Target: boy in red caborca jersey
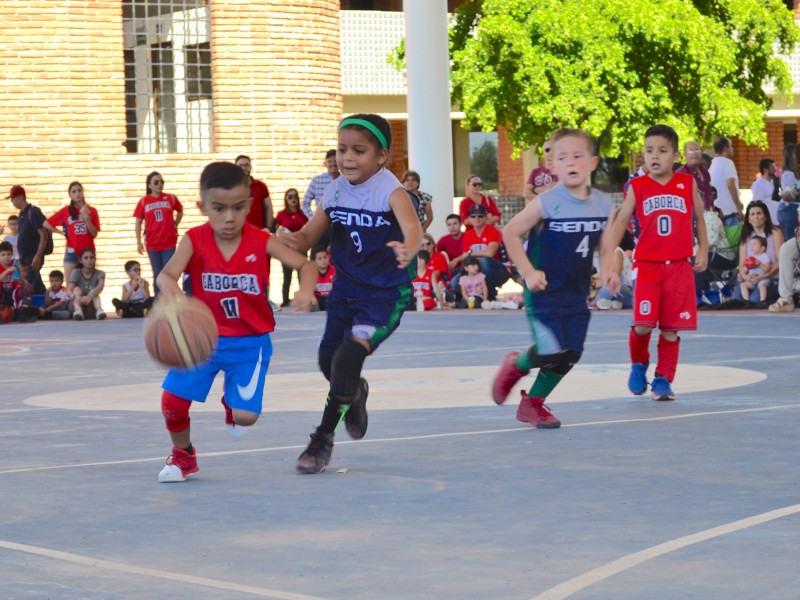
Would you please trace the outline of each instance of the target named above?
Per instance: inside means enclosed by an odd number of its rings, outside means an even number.
[[[190,439],[189,409],[192,401],[204,402],[219,370],[225,371],[224,393],[222,400],[226,415],[225,421],[234,436],[256,422],[261,412],[264,383],[272,352],[270,336],[275,324],[264,290],[269,281],[269,262],[271,256],[300,271],[300,289],[295,296],[295,308],[305,311],[309,309],[316,276],[314,265],[303,256],[287,247],[277,237],[246,222],[251,200],[247,175],[233,163],[213,162],[205,167],[200,178],[200,209],[208,218],[208,223],[189,229],[179,244],[177,250],[157,278],[161,293],[165,298],[181,294],[177,282],[184,271],[191,276],[193,296],[207,304],[215,317],[219,332],[219,340],[212,356],[208,361],[190,370],[171,369],[163,383],[162,410],[173,445],[172,452],[159,475],[159,482],[182,482],[198,472],[196,453]]]
[[[651,389],[654,400],[675,400],[671,385],[677,369],[680,340],[677,332],[697,330],[696,296],[691,260],[693,253],[693,216],[699,245],[693,270],[704,271],[707,265],[708,246],[703,214],[703,203],[694,179],[691,175],[673,172],[672,166],[677,157],[678,137],[674,129],[665,125],[654,125],[645,132],[644,160],[650,172],[631,181],[623,203],[610,228],[610,235],[602,241],[601,256],[605,287],[614,294],[619,290],[620,282],[612,267],[613,254],[634,211],[642,230],[634,252],[633,275],[635,279],[633,325],[629,334],[629,346],[632,366],[627,387],[638,396],[646,392],[648,383],[646,375],[649,364],[649,343],[652,330],[659,327],[658,357]]]

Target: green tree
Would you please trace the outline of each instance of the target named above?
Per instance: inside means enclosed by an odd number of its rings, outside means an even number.
[[[800,40],[792,15],[781,0],[663,0],[632,4],[626,0],[478,0],[461,5],[451,30],[452,78],[453,97],[466,114],[465,127],[489,131],[506,125],[509,139],[518,149],[542,142],[553,129],[564,126],[582,127],[602,139],[602,151],[613,154],[642,147],[644,130],[655,122],[673,125],[682,139],[693,138],[707,141],[717,134],[735,135],[750,143],[765,144],[764,115],[772,103],[763,86],[767,84],[788,95],[792,83],[786,63],[775,52],[788,55]]]
[[[487,140],[471,154],[471,172],[481,178],[486,189],[496,189],[498,182],[498,159],[497,146],[492,142]]]

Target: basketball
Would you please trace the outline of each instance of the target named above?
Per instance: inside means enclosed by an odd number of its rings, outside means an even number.
[[[171,298],[163,298],[149,311],[145,321],[143,336],[146,349],[151,356],[162,365],[182,369],[188,369],[208,359],[215,347],[218,337],[218,329],[211,310],[199,300],[181,295]]]
[[[744,267],[749,269],[756,268],[758,265],[758,261],[756,257],[752,256],[748,256],[744,261]]]

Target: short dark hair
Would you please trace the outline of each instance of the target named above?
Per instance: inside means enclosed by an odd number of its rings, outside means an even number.
[[[80,259],[81,258],[85,255],[83,254],[91,253],[96,256],[96,252],[94,248],[88,247],[84,247],[79,254]]]
[[[126,261],[124,265],[124,269],[126,273],[132,268],[135,266],[141,266],[139,262],[140,261],[132,260],[128,260],[130,261]]]
[[[719,155],[727,148],[732,145],[730,139],[724,136],[722,136],[715,139],[713,144],[714,148],[714,152]]]
[[[252,162],[251,158],[250,157],[246,155],[240,154],[234,159],[234,163],[238,162],[241,159],[246,159],[251,162]]]
[[[420,250],[417,255],[418,258],[422,259],[426,263],[430,261],[431,257],[430,253],[428,251],[424,250]]]
[[[7,220],[9,222],[18,221],[19,219],[17,215],[10,215]]]
[[[63,282],[64,278],[64,275],[62,271],[58,270],[52,270],[49,274],[49,278],[57,278],[62,280]]]
[[[765,172],[769,170],[770,166],[774,164],[775,160],[768,158],[763,158],[759,163],[759,170],[762,174]]]
[[[208,164],[203,170],[200,176],[200,192],[202,197],[209,190],[213,188],[219,188],[230,190],[240,185],[247,186],[248,182],[247,176],[242,169],[232,163],[221,161],[216,161]]]
[[[337,152],[335,149],[331,149],[327,151],[325,156],[326,160],[332,157],[335,157]]]
[[[671,145],[674,151],[678,152],[679,138],[677,133],[671,126],[661,124],[650,126],[645,133],[645,139],[656,136],[664,137]]]
[[[757,240],[765,249],[767,246],[767,241],[766,237],[761,236],[757,235],[752,235],[749,240]]]
[[[408,170],[403,173],[401,180],[401,182],[406,180],[408,177],[412,177],[414,179],[420,184],[421,180],[419,173],[413,170]]]
[[[458,214],[452,213],[454,214],[449,214],[446,218],[446,222],[452,218],[454,218],[458,220],[460,224],[462,221],[462,219],[460,215]]]
[[[9,252],[13,253],[13,247],[11,243],[7,241],[2,241],[4,242],[0,242],[0,252]]]
[[[352,119],[357,119],[366,121],[375,126],[383,136],[386,142],[385,149],[388,150],[391,148],[392,140],[391,127],[388,121],[379,115],[359,113],[346,117],[342,122]],[[384,149],[384,145],[380,139],[368,128],[362,125],[353,123],[342,126],[340,124],[340,129],[351,128],[356,128],[360,131],[364,132],[373,144],[379,150]]]
[[[312,250],[312,254],[311,252],[312,259],[316,259],[316,257],[319,253],[323,252],[327,255],[328,251],[326,247],[321,245],[316,245]]]
[[[30,265],[27,261],[21,258],[19,259],[18,260],[18,266],[23,267],[29,267]]]

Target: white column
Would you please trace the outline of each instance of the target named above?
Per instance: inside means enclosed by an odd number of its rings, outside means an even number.
[[[454,189],[453,182],[453,161],[449,72],[447,0],[403,0],[406,41],[408,136],[409,168],[420,173],[422,190],[432,195],[434,219],[427,231],[436,239],[447,233],[445,219],[452,211]]]

